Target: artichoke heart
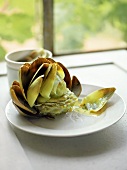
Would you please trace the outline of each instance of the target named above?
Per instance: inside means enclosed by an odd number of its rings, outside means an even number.
[[[72,111],[73,109],[73,107],[78,100],[78,98],[73,94],[75,93],[71,92],[68,88],[67,93],[62,96],[58,98],[51,98],[48,100],[44,101],[42,97],[38,98],[38,103],[41,103],[36,105],[35,104],[35,108],[37,108],[39,110],[40,114],[45,115],[53,116],[68,112]]]

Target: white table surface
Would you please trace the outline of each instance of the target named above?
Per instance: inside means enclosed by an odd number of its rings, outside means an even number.
[[[0,164],[0,170],[10,170],[9,166],[4,166],[7,162],[7,158],[10,160],[14,160],[16,162],[12,161],[12,165],[18,166],[23,165],[23,158],[26,169],[41,170],[80,170],[84,169],[91,170],[127,170],[127,113],[115,124],[108,128],[99,132],[89,135],[79,137],[65,138],[39,136],[21,131],[21,130],[11,127],[7,121],[5,115],[3,111],[1,111],[2,117],[5,120],[2,124],[6,127],[5,131],[9,133],[8,138],[8,143],[10,140],[10,146],[14,145],[11,139],[13,134],[13,140],[15,140],[15,147],[20,157],[16,157],[12,150],[8,148],[11,152],[3,149],[3,155],[6,155],[6,159],[0,155],[0,160],[3,164]],[[118,51],[103,53],[98,53],[86,54],[71,56],[67,56],[56,58],[56,60],[61,62],[70,68],[69,70],[72,75],[76,75],[82,83],[96,85],[105,87],[110,86],[115,86],[117,90],[116,92],[127,102],[127,55],[126,51],[122,50],[123,51]],[[8,82],[6,76],[0,76],[0,99],[1,107],[4,111],[9,99],[10,101]],[[19,165],[16,160],[17,158],[19,161]],[[81,67],[75,68],[76,65]],[[19,169],[25,169],[24,167]],[[1,141],[1,135],[0,138]]]

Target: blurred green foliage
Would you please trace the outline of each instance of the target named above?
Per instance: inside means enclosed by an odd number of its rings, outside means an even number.
[[[60,52],[71,52],[80,51],[84,50],[84,41],[88,38],[96,35],[101,32],[103,33],[107,31],[107,28],[111,28],[111,33],[107,32],[117,37],[119,35],[116,35],[114,29],[120,31],[121,40],[127,42],[127,0],[54,0],[54,12],[55,16],[54,20],[55,24],[54,23],[55,28],[54,31],[55,35],[54,38],[54,42],[55,51]],[[35,23],[35,6],[38,0],[24,0],[20,1],[16,0],[0,0],[0,59],[4,57],[6,51],[2,43],[3,40],[12,42],[11,41],[15,40],[20,43],[23,43],[30,38],[34,37],[33,31],[33,27]]]
[[[22,43],[26,41],[28,39],[33,37],[32,26],[33,28],[34,22],[34,0],[29,0],[25,1],[25,0],[20,1],[14,0],[0,0],[0,39],[0,58],[1,60],[4,58],[6,51],[3,45],[2,47],[2,42],[3,40],[8,41],[12,41],[14,40],[20,43]]]
[[[2,61],[4,56],[5,56],[6,51],[1,45],[0,48],[0,61]]]
[[[21,13],[15,13],[10,16],[9,16],[5,14],[0,14],[0,22],[2,26],[0,28],[0,37],[3,39],[10,41],[14,40],[18,40],[19,42],[23,42],[27,39],[31,38],[33,36],[32,33],[31,29],[33,24],[33,18],[31,16]]]
[[[76,50],[81,51],[84,45],[84,40],[90,37],[94,36],[99,33],[107,31],[106,29],[110,27],[111,31],[112,32],[108,34],[114,34],[117,29],[121,36],[121,40],[123,40],[127,43],[127,0],[68,0],[70,1],[66,0],[63,1],[59,0],[55,0],[55,32],[56,34],[55,39],[58,43],[56,44],[55,49],[58,52],[62,52]],[[114,36],[116,35],[111,35]],[[117,34],[116,37],[118,36]]]

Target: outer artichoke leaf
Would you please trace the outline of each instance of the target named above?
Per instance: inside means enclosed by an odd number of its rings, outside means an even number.
[[[62,63],[58,62],[56,63],[59,64],[61,66],[63,70],[65,75],[64,80],[66,83],[67,88],[71,89],[72,83],[70,74],[68,70]]]
[[[51,58],[49,58],[47,59],[51,62],[49,63],[56,63],[56,61]]]
[[[20,87],[20,85],[18,81],[14,81],[12,84],[13,85],[11,86],[16,85]]]
[[[65,75],[65,74],[62,67],[60,66],[59,62],[57,62],[51,58],[48,58],[48,60],[52,63],[57,63],[57,71],[61,78],[64,79]]]
[[[27,77],[28,81],[27,79],[28,82],[27,85],[28,87],[33,77],[41,65],[45,63],[49,63],[51,62],[47,60],[49,59],[43,58],[39,58],[35,60],[31,63],[31,64],[28,71]]]
[[[20,87],[16,85],[13,85],[10,89],[10,93],[12,100],[18,107],[23,109],[33,114],[36,114],[38,112],[33,108],[31,108],[25,99],[23,95]]]
[[[78,97],[80,94],[82,90],[82,86],[81,86],[80,82],[76,76],[73,76],[72,79],[72,84],[71,91]]]
[[[56,75],[57,70],[57,66],[54,62],[54,64],[52,64],[51,70],[49,72],[45,80],[43,81],[40,91],[41,96],[45,98],[50,98],[50,94],[52,90],[54,83]]]
[[[30,66],[25,65],[21,66],[21,67],[19,71],[19,82],[24,96],[26,99],[26,92],[28,87],[29,81],[28,75],[29,67]]]
[[[44,75],[49,66],[49,63],[45,63],[41,65],[36,72],[32,78],[30,84],[34,81],[37,77],[42,76],[44,77]]]
[[[82,99],[80,106],[81,107],[86,110],[90,112],[91,113],[97,112],[103,108],[104,106],[112,96],[114,93],[116,89],[113,87],[109,88],[105,88],[97,90],[89,94],[89,95]]]
[[[18,112],[22,115],[28,117],[32,117],[37,118],[41,116],[37,113],[35,114],[34,114],[28,111],[23,109],[24,108],[21,108],[14,103],[13,103]]]
[[[44,74],[44,79],[46,79],[51,69],[52,65],[53,64],[49,64],[47,69]]]
[[[41,75],[40,77],[39,77],[32,82],[29,87],[27,91],[27,100],[31,108],[32,107],[33,107],[36,100],[39,94],[43,79]]]

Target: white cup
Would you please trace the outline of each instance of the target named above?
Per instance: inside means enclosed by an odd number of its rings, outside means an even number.
[[[7,69],[7,75],[8,79],[9,87],[11,86],[14,80],[18,80],[19,79],[18,75],[19,77],[19,70],[22,65],[26,63],[30,63],[28,62],[22,62],[18,61],[21,60],[25,57],[29,55],[32,51],[38,50],[40,49],[24,49],[22,50],[12,51],[6,54],[5,58]],[[46,53],[46,58],[52,58],[52,53],[48,50],[44,49]]]

